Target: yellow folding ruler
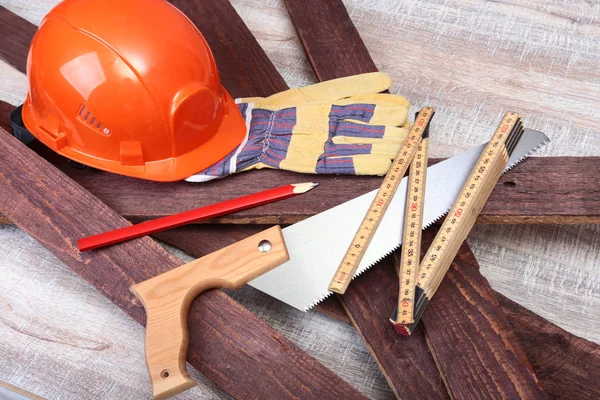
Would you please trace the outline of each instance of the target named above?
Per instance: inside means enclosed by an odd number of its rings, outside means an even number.
[[[405,335],[410,335],[423,314],[425,309],[438,288],[464,240],[465,240],[503,171],[512,152],[522,136],[524,129],[519,114],[512,112],[507,112],[494,134],[493,138],[484,149],[430,247],[421,262],[418,271],[410,271],[417,274],[414,305],[412,313],[404,313],[406,309],[403,304],[399,304],[399,308],[391,318],[397,331]],[[401,279],[405,278],[405,265],[402,265]],[[415,253],[419,254],[419,249],[415,249]],[[405,219],[405,224],[411,222]],[[405,264],[408,259],[402,260]]]
[[[419,112],[398,154],[394,160],[364,218],[332,280],[329,286],[329,290],[343,294],[346,290],[354,275],[374,234],[380,223],[418,148],[424,134],[427,130],[435,109],[428,107],[424,107]]]
[[[426,175],[428,159],[428,132],[426,132],[411,163],[409,171],[402,238],[401,257],[399,276],[399,288],[398,307],[390,320],[394,324],[407,324],[413,322],[413,316],[416,278],[419,268],[425,197]]]

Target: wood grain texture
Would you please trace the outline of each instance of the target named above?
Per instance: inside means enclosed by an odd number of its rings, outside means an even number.
[[[224,10],[230,14],[226,15],[226,18],[230,18],[232,14],[235,14],[235,11],[227,4],[223,2],[219,3],[224,7],[218,6],[220,7],[215,7],[216,13],[222,12]],[[187,14],[193,19],[197,19],[196,17],[200,14],[197,9],[187,11],[191,14]],[[359,396],[358,392],[356,392],[348,386],[347,388],[350,389],[351,394]],[[244,24],[238,24],[238,28],[237,30],[245,28]],[[235,31],[230,29],[229,32],[237,33]],[[226,307],[222,312],[227,312]],[[302,393],[304,391],[300,390],[298,393]],[[220,24],[220,26],[225,26],[225,24]],[[192,333],[192,329],[190,329],[190,333]],[[240,25],[244,28],[239,28]],[[192,328],[191,323],[189,328]],[[204,12],[203,15],[207,15]],[[235,313],[233,313],[232,316],[233,317]],[[244,389],[248,391],[248,388]],[[192,310],[191,315],[193,312],[193,308]],[[345,384],[341,386],[346,386]],[[218,306],[214,308],[218,308]],[[344,391],[344,389],[341,390]],[[252,50],[254,49],[249,49]]]
[[[540,385],[548,397],[552,399],[561,399],[570,397],[593,400],[600,397],[600,345],[576,336],[559,327],[499,293],[495,292],[501,307],[537,377]],[[318,305],[316,309],[345,323],[352,323],[336,297],[330,297]],[[394,277],[390,276],[387,281],[392,285]],[[390,288],[390,293],[398,293],[394,289]],[[397,254],[393,261],[398,262]],[[380,276],[386,272],[378,272]],[[419,327],[419,335],[423,331]],[[367,274],[373,274],[375,270]]]
[[[151,389],[144,357],[144,328],[128,316],[85,281],[80,278],[32,238],[16,227],[6,225],[0,227],[0,277],[0,375],[3,380],[49,399],[142,399],[151,397]],[[343,379],[350,382],[371,399],[389,400],[393,395],[355,329],[316,312],[304,313],[283,305],[251,287],[247,286],[236,292],[226,291],[235,299]],[[209,399],[231,399],[189,364],[188,369],[198,386],[177,396],[176,400]],[[192,261],[191,257],[175,252],[185,262]],[[208,229],[204,234],[210,238],[212,233]]]
[[[593,400],[600,398],[600,345],[575,336],[551,323],[547,320],[521,306],[502,295],[497,294],[499,302],[520,343],[532,365],[540,384],[549,398],[557,399],[572,398]]]
[[[549,398],[564,398],[574,387],[580,399],[595,399],[600,391],[600,381],[595,376],[600,360],[600,346],[571,334],[505,297],[494,291],[519,342]],[[349,314],[359,315],[355,321],[359,331],[365,329],[363,338],[371,351],[381,353],[375,356],[382,371],[390,370],[385,375],[397,395],[399,391],[411,398],[409,391],[414,389],[398,383],[409,379],[408,373],[414,370],[415,366],[410,366],[411,358],[405,354],[407,342],[411,352],[425,345],[421,328],[411,339],[400,337],[388,327],[388,319],[395,306],[394,300],[397,295],[397,278],[386,260],[356,280],[349,293],[343,297]],[[178,237],[174,244],[197,257],[259,232],[264,226],[207,225],[182,227],[176,230]],[[343,322],[351,323],[337,297],[329,297],[315,309]],[[202,239],[194,240],[190,234],[194,231],[203,232]],[[418,352],[416,356],[422,363],[428,359]],[[407,340],[418,340],[420,344],[413,344]],[[417,371],[426,371],[427,363]],[[429,357],[429,368],[434,360]],[[433,373],[430,377],[434,382],[436,378]],[[379,335],[371,335],[374,330]],[[404,374],[403,380],[397,377]],[[421,380],[427,378],[419,375]],[[432,234],[428,232],[429,240]]]
[[[138,322],[143,323],[146,319],[143,310],[128,291],[129,286],[180,265],[178,260],[164,251],[160,246],[147,237],[81,255],[76,249],[76,240],[95,231],[103,231],[128,225],[124,219],[4,131],[0,129],[0,186],[0,209],[12,220],[42,243],[61,260],[104,294]],[[290,393],[308,397],[323,398],[325,389],[334,398],[341,396],[360,398],[361,394],[222,292],[214,289],[195,299],[189,313],[189,333],[191,338],[188,359],[194,366],[234,397],[261,396],[259,391],[284,397]],[[11,166],[16,163],[23,166],[17,170]],[[80,217],[85,215],[85,223],[81,222]]]
[[[397,305],[398,293],[398,278],[390,256],[353,281],[344,295],[338,297],[344,309],[368,347],[397,398],[406,399],[440,399],[449,398],[446,388],[426,342],[421,324],[410,337],[402,337],[393,329],[389,319]]]
[[[6,383],[7,382],[0,381],[0,398],[7,400],[23,400],[27,399],[38,400],[43,400],[42,398],[17,387]]]
[[[476,260],[465,241],[459,252],[422,318],[426,333],[426,339],[435,361],[446,383],[452,398],[497,398],[512,399],[516,398],[541,399],[546,397],[537,384],[537,379],[513,331],[499,305],[498,299],[486,280],[480,273]],[[425,249],[431,243],[432,237],[424,238]]]
[[[496,290],[529,309],[543,316],[553,323],[574,334],[595,342],[600,343],[600,235],[600,226],[559,226],[545,225],[492,227],[480,225],[475,227],[470,236],[468,241],[481,267],[482,274],[490,281]]]
[[[320,1],[284,0],[301,42],[318,80],[323,81],[356,74],[359,69],[361,73],[378,71],[364,43],[350,17],[342,1]]]
[[[310,0],[306,1],[296,0],[284,0],[292,21],[313,69],[319,80],[326,80],[345,76],[378,71],[378,70],[353,22],[350,17],[344,4],[341,0],[330,0],[326,1]],[[335,57],[335,61],[331,62],[331,57]],[[346,49],[338,52],[337,49]]]
[[[297,2],[292,0],[285,3],[293,15],[294,3],[299,6],[295,8],[300,15],[312,15],[314,19],[303,19],[303,27],[296,26],[301,40],[305,49],[309,52],[315,52],[315,54],[326,54],[327,52],[322,49],[323,46],[327,47],[328,43],[338,43],[328,48],[329,52],[333,53],[336,52],[336,48],[347,48],[343,44],[341,47],[339,43],[339,38],[326,42],[325,44],[321,43],[314,32],[323,31],[324,27],[335,26],[339,29],[332,29],[328,32],[329,36],[340,36],[342,41],[346,39],[351,43],[358,42],[361,40],[353,29],[345,29],[346,26],[352,24],[347,19],[345,12],[338,12],[344,22],[337,22],[334,17],[331,10],[337,7],[330,4],[339,2],[329,2],[325,5],[321,4],[308,4],[305,2]],[[310,58],[314,70],[320,69],[316,74],[323,74],[323,69],[334,71],[338,74],[347,74],[342,71],[346,68],[351,68],[353,73],[371,70],[372,64],[367,61],[363,67],[357,62],[354,54],[347,55],[346,60],[341,63],[328,63],[322,60],[322,64],[318,64],[315,57]],[[374,19],[367,17],[374,11],[382,11],[380,14],[384,14],[382,10],[386,10],[387,2],[378,3],[354,2],[350,4],[356,7],[353,17],[367,21],[372,24],[377,24],[379,29],[385,31],[386,23],[380,24],[378,19]],[[600,187],[597,182],[595,182],[582,190],[580,195],[587,196],[587,192],[592,191],[591,196],[597,198],[596,188]],[[502,208],[506,209],[509,202],[505,201],[507,198],[503,196],[500,203]],[[516,187],[518,183],[508,180],[502,184],[511,187]],[[401,57],[405,55],[403,52],[393,52],[388,57],[388,60],[396,55]],[[414,43],[414,47],[418,49],[419,41],[418,35],[413,35]],[[414,64],[410,64],[413,70],[420,73],[421,69]],[[358,50],[365,53],[365,59],[367,54],[365,48],[359,45]],[[418,80],[407,84],[418,86],[422,81]],[[414,8],[417,15],[423,8],[418,6]],[[321,20],[315,20],[315,16],[320,17],[322,14],[327,16]],[[535,193],[535,189],[530,187],[527,192],[532,194]],[[430,63],[438,68],[442,68],[445,66],[434,63]],[[377,32],[375,28],[368,32],[370,33]],[[435,5],[433,11],[439,11]],[[380,42],[379,45],[385,45],[386,42]],[[418,51],[414,51],[416,55],[420,55]],[[437,76],[433,72],[430,76]],[[569,179],[562,178],[563,182]],[[398,60],[402,63],[402,57]],[[397,16],[387,16],[393,18]],[[503,178],[508,178],[509,174]],[[568,182],[563,185],[568,186]],[[335,76],[334,73],[329,76]],[[561,191],[564,196],[564,190]],[[342,8],[341,4],[338,8]],[[410,19],[410,15],[406,18]],[[398,27],[390,27],[393,29]],[[390,54],[389,51],[385,54]],[[432,104],[428,102],[425,104]]]
[[[478,223],[493,224],[510,224],[561,223],[568,224],[600,222],[600,188],[600,176],[590,172],[600,168],[600,157],[564,157],[548,158],[529,158],[501,178],[478,219]],[[166,183],[144,181],[90,169],[81,170],[70,167],[67,161],[40,143],[35,143],[30,147],[49,161],[128,220],[135,222],[161,217],[273,188],[283,184],[306,180],[306,176],[285,171],[250,171],[221,180],[200,184],[181,182]],[[311,180],[319,183],[318,187],[304,195],[219,217],[206,220],[201,223],[268,224],[291,224],[307,218],[374,189],[378,188],[381,178],[372,177],[320,176],[311,176]],[[0,102],[0,110],[11,108]],[[430,159],[430,165],[440,161]]]
[[[0,59],[6,62],[24,74],[26,72],[27,55],[31,41],[37,29],[36,26],[23,19],[4,7],[0,7],[0,43],[3,43],[0,47]]]
[[[402,337],[396,333],[388,321],[397,305],[398,293],[398,277],[392,261],[398,263],[397,257],[389,257],[353,281],[345,295],[338,297],[350,318],[379,364],[390,385],[400,398],[422,396],[426,398],[439,396],[441,389],[432,384],[438,379],[443,380],[451,398],[545,398],[538,388],[526,355],[521,348],[495,298],[495,293],[484,283],[473,255],[465,244],[452,268],[459,268],[470,273],[469,279],[461,279],[458,285],[446,278],[431,302],[422,323],[410,337]],[[469,304],[467,295],[461,293],[469,283],[477,286],[474,292],[479,298]],[[430,229],[423,236],[423,250],[427,249],[436,233]],[[423,392],[412,393],[409,381],[426,380],[420,383]],[[412,365],[408,365],[403,356],[410,348]],[[465,316],[461,312],[467,303],[470,308]],[[535,331],[527,331],[528,335],[535,336]],[[430,371],[423,377],[423,371]],[[495,305],[488,304],[495,301]]]
[[[223,83],[234,96],[251,95],[266,96],[288,88],[238,16],[231,8],[220,6],[214,14],[199,12],[198,3],[174,1],[172,3],[182,10],[204,33],[220,65]],[[195,254],[199,257],[254,234],[264,229],[256,225],[249,227],[241,225],[235,231],[225,227],[225,231],[216,226],[212,228],[210,234],[217,240],[206,240],[207,234],[199,229],[185,227],[154,235],[167,243],[180,248],[190,254]],[[66,172],[74,172],[63,159],[48,151],[42,146],[37,146],[47,159],[52,161]],[[239,27],[234,40],[230,42],[223,42],[219,37],[236,31],[224,29],[217,31],[212,26],[225,26],[224,21]],[[7,116],[15,107],[0,101],[0,126],[9,129]],[[21,28],[34,32],[36,27],[13,13],[10,23],[17,25]],[[26,51],[13,58],[25,62]],[[0,215],[0,223],[11,223],[8,219]],[[255,61],[251,63],[244,62],[244,56]],[[240,73],[240,68],[249,69],[247,74]],[[237,64],[230,60],[240,60]]]
[[[549,398],[562,398],[568,394],[572,387],[577,387],[581,399],[595,399],[600,391],[600,380],[595,379],[595,372],[600,362],[600,346],[571,334],[502,295],[494,291],[520,344],[531,363],[541,385]],[[361,296],[345,295],[346,307],[350,307],[349,314],[357,307],[367,310],[358,314],[360,319],[354,321],[359,330],[373,327],[381,333],[373,338],[365,331],[363,339],[373,353],[379,348],[393,348],[392,354],[388,354],[387,350],[382,351],[383,356],[375,356],[382,370],[390,369],[392,375],[385,374],[391,387],[400,380],[396,377],[398,366],[394,357],[394,351],[399,351],[402,362],[408,362],[402,352],[402,346],[397,347],[397,340],[405,342],[405,338],[400,338],[393,331],[388,332],[387,320],[394,307],[394,296],[397,296],[397,284],[395,276],[391,276],[384,266],[379,266],[358,278],[352,290],[362,290]],[[208,225],[178,228],[170,239],[176,239],[172,244],[197,257],[216,250],[260,231],[265,226],[247,225]],[[345,323],[352,323],[337,297],[329,297],[314,309]],[[370,287],[382,292],[381,298],[372,294]],[[201,232],[201,238],[192,236],[194,231]],[[561,374],[565,375],[565,379],[560,379]],[[363,280],[368,282],[361,286]],[[423,335],[420,329],[418,335]]]
[[[147,316],[145,346],[146,362],[153,389],[153,399],[167,399],[196,385],[186,370],[186,358],[189,342],[187,327],[188,312],[192,301],[204,291],[217,288],[239,289],[253,279],[290,260],[280,226],[275,226],[250,237],[171,270],[134,285],[130,289],[140,301],[144,307]]]

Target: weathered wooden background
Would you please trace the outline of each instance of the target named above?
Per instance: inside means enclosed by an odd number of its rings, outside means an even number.
[[[545,131],[553,142],[541,153],[545,155],[600,156],[598,100],[600,96],[600,3],[582,1],[532,1],[526,2],[349,0],[344,2],[379,69],[390,74],[395,82],[392,91],[407,96],[415,108],[429,103],[438,110],[431,138],[431,157],[447,157],[487,140],[501,115],[508,110],[520,111],[529,127]],[[150,391],[143,354],[143,329],[48,253],[43,247],[13,226],[0,227],[0,380],[48,398],[74,399],[89,398],[148,398]],[[474,229],[468,241],[493,288],[574,333],[600,344],[600,226],[479,226]],[[384,399],[394,397],[354,328],[314,312],[300,313],[247,287],[233,296],[370,398]],[[314,83],[312,72],[281,0],[232,0],[234,6],[291,87]],[[20,105],[28,86],[24,76],[0,60],[0,100]],[[0,0],[0,4],[36,24],[58,0]],[[196,372],[200,386],[177,398],[227,398]]]

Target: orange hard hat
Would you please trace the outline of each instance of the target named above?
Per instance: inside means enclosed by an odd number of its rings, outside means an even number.
[[[173,181],[183,179],[212,165],[234,150],[242,142],[246,132],[245,123],[232,98],[222,86],[214,58],[204,38],[192,23],[180,11],[164,0],[66,0],[58,5],[43,19],[30,47],[27,68],[29,90],[22,112],[24,125],[38,139],[62,155],[83,164],[115,173],[157,181]]]

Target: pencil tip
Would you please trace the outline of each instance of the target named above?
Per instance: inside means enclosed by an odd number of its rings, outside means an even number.
[[[302,183],[292,184],[292,186],[294,186],[293,192],[296,193],[304,193],[312,189],[317,186],[318,186],[318,183],[314,182],[305,182],[307,183]]]

